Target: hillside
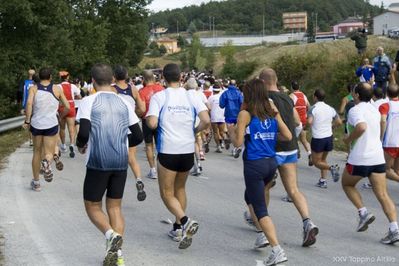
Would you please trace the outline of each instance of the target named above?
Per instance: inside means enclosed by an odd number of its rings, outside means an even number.
[[[265,18],[265,33],[268,34],[282,32],[282,12],[307,11],[309,18],[309,24],[315,19],[310,16],[314,13],[318,13],[318,25],[321,31],[329,31],[331,26],[344,19],[355,14],[360,16],[371,17],[381,12],[379,8],[371,5],[367,1],[361,0],[331,0],[327,1],[309,0],[226,0],[228,1],[216,2],[213,1],[199,6],[190,6],[182,8],[158,12],[151,15],[148,21],[150,27],[153,25],[167,27],[170,33],[176,32],[178,26],[180,31],[186,31],[192,22],[199,31],[209,30],[210,26],[210,17],[215,17],[215,29],[224,31],[228,34],[234,33],[253,34],[261,34],[263,27],[263,15]]]

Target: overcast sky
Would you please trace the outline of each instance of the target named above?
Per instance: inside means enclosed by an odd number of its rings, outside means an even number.
[[[171,9],[183,7],[188,5],[192,5],[194,4],[199,5],[203,2],[210,2],[210,0],[153,0],[152,4],[149,6],[150,10],[154,11],[158,11],[167,9]],[[386,7],[390,4],[395,2],[399,2],[399,0],[385,0],[383,1]],[[376,5],[380,5],[381,4],[381,0],[370,0],[371,3]]]

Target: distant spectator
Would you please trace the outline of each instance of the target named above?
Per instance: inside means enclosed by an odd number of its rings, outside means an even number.
[[[365,29],[358,29],[358,31],[354,33],[351,37],[352,40],[355,41],[355,47],[357,48],[358,52],[359,55],[363,55],[366,53],[367,47],[367,30]]]
[[[362,82],[366,82],[370,84],[371,85],[373,85],[374,81],[373,65],[370,65],[368,58],[363,59],[363,61],[362,66],[361,66],[356,70],[356,74],[359,78],[361,83]]]
[[[388,85],[389,76],[391,71],[392,65],[390,60],[388,56],[384,53],[384,49],[382,47],[378,47],[377,50],[377,54],[373,61],[375,80],[375,83],[376,87],[380,87],[383,89],[384,95],[386,94],[386,90]]]

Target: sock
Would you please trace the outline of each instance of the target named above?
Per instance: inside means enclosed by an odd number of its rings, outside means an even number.
[[[40,181],[38,180],[33,180],[34,184],[36,185],[40,184]]]
[[[364,217],[365,216],[368,214],[368,211],[366,207],[363,207],[358,210],[360,216]]]
[[[139,176],[136,180],[136,182],[142,182],[142,180]]]
[[[156,168],[154,167],[155,168],[151,168],[151,171],[156,172]]]
[[[321,177],[319,181],[322,182],[326,182],[327,180],[326,179]]]
[[[307,219],[303,219],[303,225],[305,229],[307,225],[310,220],[309,218],[305,218]]]
[[[108,240],[110,240],[112,235],[114,232],[112,229],[109,229],[105,234],[105,238]]]
[[[275,253],[279,252],[281,250],[281,246],[279,245],[275,245],[277,246],[272,247],[272,252]]]
[[[311,151],[306,152],[309,154],[307,155],[311,155]]]
[[[188,218],[189,217],[185,216],[181,218],[180,221],[182,225],[184,225],[188,222]]]
[[[399,228],[398,227],[398,223],[396,222],[391,222],[389,226],[389,230],[392,232],[394,232],[398,230]]]
[[[177,229],[181,229],[181,224],[174,223],[173,226],[173,230],[176,231]]]

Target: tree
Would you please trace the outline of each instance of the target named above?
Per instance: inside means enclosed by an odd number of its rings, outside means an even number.
[[[192,35],[197,32],[197,29],[195,23],[192,21],[189,25],[187,30],[190,35]]]
[[[159,47],[159,51],[161,55],[163,55],[167,53],[167,49],[163,44]]]
[[[177,41],[178,47],[182,48],[186,47],[186,41],[183,36],[179,35],[177,39]]]
[[[315,30],[313,14],[312,15],[308,21],[307,36],[308,40],[307,38],[308,43],[312,43],[315,42]]]

